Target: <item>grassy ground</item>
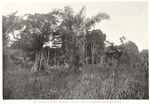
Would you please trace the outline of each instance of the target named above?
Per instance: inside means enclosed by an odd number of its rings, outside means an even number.
[[[82,71],[79,73],[75,73],[72,71],[67,71],[70,69],[60,68],[55,69],[50,73],[48,73],[44,71],[39,71],[32,73],[31,74],[30,69],[22,69],[18,70],[18,67],[14,67],[12,70],[11,67],[3,72],[3,98],[6,99],[148,99],[148,80],[146,80],[145,74],[139,69],[138,68],[135,72],[131,74],[131,71],[128,70],[122,67],[103,67],[96,65],[87,65],[82,68]],[[114,74],[113,70],[116,70]]]

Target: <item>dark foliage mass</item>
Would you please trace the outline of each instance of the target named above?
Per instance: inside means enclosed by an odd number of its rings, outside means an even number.
[[[148,58],[148,50],[144,50],[139,52],[137,45],[131,41],[124,43],[125,37],[120,37],[121,43],[120,45],[115,45],[107,40],[107,34],[103,33],[100,29],[96,29],[92,30],[92,27],[104,20],[110,19],[109,15],[105,13],[100,13],[90,18],[85,17],[86,11],[85,5],[77,14],[70,6],[66,6],[63,10],[59,9],[54,9],[50,12],[46,14],[41,14],[35,13],[34,15],[30,14],[27,14],[21,17],[16,16],[16,12],[6,16],[2,16],[3,34],[3,99],[149,99],[149,85],[148,81],[149,77]],[[13,36],[13,40],[9,38]]]

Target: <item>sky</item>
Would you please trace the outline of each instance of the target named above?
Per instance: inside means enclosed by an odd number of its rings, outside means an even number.
[[[148,49],[149,48],[148,43],[148,2],[146,1],[137,1],[129,2],[131,1],[126,2],[120,1],[122,2],[116,1],[118,2],[75,2],[49,3],[8,3],[2,4],[2,15],[7,15],[16,11],[17,10],[18,10],[18,14],[16,15],[23,15],[27,13],[32,13],[30,14],[39,13],[47,13],[51,11],[52,9],[56,8],[63,9],[65,5],[66,6],[69,5],[73,8],[76,13],[84,6],[86,6],[87,10],[86,16],[89,17],[93,16],[99,13],[100,12],[104,12],[110,15],[111,19],[102,21],[98,24],[96,25],[94,29],[101,29],[104,34],[105,32],[106,36],[106,40],[111,41],[109,42],[114,42],[115,45],[121,44],[120,40],[119,39],[120,37],[125,36],[127,40],[129,40],[135,43],[138,47],[140,51],[144,49]]]

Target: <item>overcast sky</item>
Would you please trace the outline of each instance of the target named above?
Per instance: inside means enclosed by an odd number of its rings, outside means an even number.
[[[73,8],[75,12],[77,12],[85,5],[87,8],[87,17],[90,17],[99,13],[100,12],[104,12],[110,15],[111,17],[111,19],[109,20],[105,20],[98,24],[95,28],[100,29],[101,29],[103,33],[105,33],[107,37],[105,38],[109,41],[114,42],[114,44],[121,44],[120,40],[119,39],[120,37],[125,36],[127,39],[132,41],[136,43],[139,48],[139,50],[146,49],[148,49],[148,2],[139,1],[137,2],[95,2],[71,3],[46,3],[30,4],[21,3],[11,4],[2,4],[2,14],[5,15],[15,12],[17,9],[18,11],[18,15],[22,15],[26,13],[33,13],[31,14],[38,13],[47,13],[51,11],[52,9],[57,8],[63,9],[64,6],[69,5]]]

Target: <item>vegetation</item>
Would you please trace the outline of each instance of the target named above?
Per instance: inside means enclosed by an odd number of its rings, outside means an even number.
[[[125,37],[120,38],[122,44],[118,45],[115,45],[107,40],[106,39],[106,35],[100,29],[92,30],[91,29],[96,23],[100,23],[102,20],[106,20],[111,19],[109,15],[105,13],[100,13],[90,18],[86,18],[86,9],[85,5],[77,14],[70,6],[66,6],[63,10],[59,9],[54,9],[50,12],[46,14],[27,14],[22,17],[16,16],[16,12],[7,16],[2,16],[3,28],[3,99],[149,99],[149,85],[148,81],[149,77],[148,72],[148,50],[144,50],[140,53],[135,43],[130,41],[126,43],[124,41]],[[10,36],[13,36],[14,40],[10,40]],[[110,46],[105,46],[107,42]],[[28,19],[24,19],[25,16]]]

